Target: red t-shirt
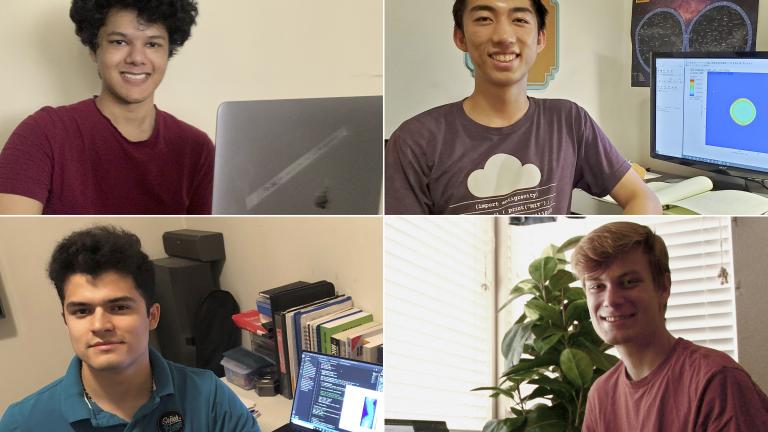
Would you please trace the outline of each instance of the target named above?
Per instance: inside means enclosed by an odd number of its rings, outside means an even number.
[[[0,192],[25,196],[43,202],[43,214],[210,214],[211,208],[214,148],[212,142],[204,132],[157,108],[154,132],[147,141],[133,142],[126,139],[96,105],[94,97],[68,106],[43,108],[25,119],[14,131],[0,154]]]
[[[646,431],[703,432],[712,431],[727,432],[764,430],[768,424],[768,398],[751,379],[747,372],[725,353],[696,345],[679,337],[669,354],[648,376],[636,381],[629,381],[624,365],[621,361],[596,381],[589,393],[582,432],[639,432]]]

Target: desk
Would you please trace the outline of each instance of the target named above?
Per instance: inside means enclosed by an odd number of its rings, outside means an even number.
[[[698,215],[694,210],[706,212],[702,214],[735,215],[752,215],[763,214],[767,209],[764,190],[761,185],[759,190],[718,192],[711,195],[707,192],[703,195],[697,195],[689,200],[680,207],[673,205],[663,211],[665,215]],[[571,212],[583,215],[622,215],[622,210],[617,204],[596,198],[579,189],[575,189],[572,193]],[[680,181],[679,177],[664,175],[644,180],[648,182],[665,182],[672,179]],[[718,182],[712,191],[718,191]],[[700,182],[698,186],[703,186]]]
[[[260,397],[255,390],[245,390],[235,385],[228,382],[225,378],[221,378],[226,385],[235,392],[238,397],[255,402],[257,409],[261,412],[261,416],[257,419],[262,432],[269,432],[275,430],[289,422],[292,405],[292,401],[280,395],[269,397]]]

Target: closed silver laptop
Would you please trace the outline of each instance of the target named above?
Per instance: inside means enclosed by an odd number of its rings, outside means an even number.
[[[225,102],[219,107],[217,119],[213,203],[213,214],[306,214],[311,215],[376,214],[380,213],[383,163],[383,101],[381,96]]]

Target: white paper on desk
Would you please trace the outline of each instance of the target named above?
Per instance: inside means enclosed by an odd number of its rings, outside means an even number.
[[[676,202],[712,190],[713,184],[711,180],[707,177],[701,176],[696,176],[677,183],[652,182],[647,184],[650,189],[655,192],[659,200],[662,205],[679,205],[674,203]]]
[[[696,176],[676,183],[656,182],[645,183],[647,187],[656,194],[659,200],[662,205],[676,205],[675,202],[683,199],[709,191],[713,188],[713,184],[709,178],[702,176]],[[617,204],[609,195],[598,199],[605,202]]]
[[[699,214],[708,215],[760,215],[768,212],[768,199],[756,194],[743,191],[733,190],[722,190],[720,191],[711,191],[671,203],[669,204],[689,209]]]

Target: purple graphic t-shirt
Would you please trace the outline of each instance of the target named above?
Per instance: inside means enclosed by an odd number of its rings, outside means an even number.
[[[404,122],[393,134],[387,145],[385,177],[385,214],[569,214],[572,189],[579,188],[595,196],[606,196],[630,168],[629,163],[622,157],[599,127],[583,108],[569,100],[529,98],[529,109],[520,120],[509,126],[498,128],[481,125],[467,116],[460,101],[434,108]]]

